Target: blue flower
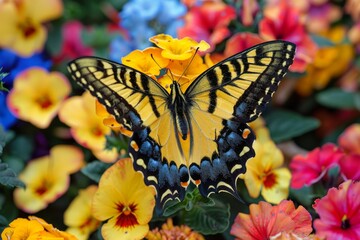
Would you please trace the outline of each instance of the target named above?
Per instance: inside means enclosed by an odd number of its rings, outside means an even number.
[[[122,37],[116,37],[111,44],[110,53],[110,57],[114,60],[119,61],[120,58],[135,49],[143,49],[152,46],[148,39],[156,34],[163,33],[176,37],[178,28],[184,24],[182,17],[187,11],[186,7],[179,0],[168,0],[164,1],[160,0],[129,0],[124,6],[122,10],[119,14],[121,21],[120,26],[128,31],[129,39],[126,39]]]
[[[0,91],[0,125],[2,128],[6,130],[12,126],[17,120],[17,119],[9,110],[6,103],[6,99],[7,93],[3,92],[5,91]]]
[[[11,88],[14,80],[19,73],[26,69],[34,66],[38,66],[49,70],[52,64],[51,60],[41,53],[35,54],[29,57],[19,57],[13,52],[3,48],[0,52],[0,69],[2,66],[2,72],[8,73],[8,77],[4,78],[5,87]]]

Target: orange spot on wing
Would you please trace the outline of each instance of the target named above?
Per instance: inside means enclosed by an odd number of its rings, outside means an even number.
[[[180,184],[183,188],[187,188],[189,184],[188,182],[180,182]]]
[[[243,138],[246,139],[247,139],[247,138],[249,135],[251,131],[248,129],[244,129],[242,135]]]
[[[201,180],[199,178],[198,180],[194,180],[194,182],[196,185],[197,187],[201,182]]]
[[[139,149],[139,147],[135,141],[131,141],[130,146],[137,152]]]

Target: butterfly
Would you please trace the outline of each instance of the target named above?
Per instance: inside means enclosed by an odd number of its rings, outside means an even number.
[[[256,119],[264,110],[293,61],[296,46],[289,42],[278,40],[260,44],[232,56],[212,66],[197,77],[183,93],[180,84],[174,80],[169,92],[156,81],[147,75],[130,67],[111,61],[94,57],[79,58],[69,63],[68,69],[75,81],[99,100],[121,125],[133,132],[129,140],[129,154],[133,161],[134,169],[143,173],[145,184],[155,187],[157,195],[157,204],[163,207],[166,202],[173,199],[182,200],[190,181],[197,186],[201,194],[206,197],[215,192],[227,192],[238,197],[236,184],[240,175],[246,172],[246,161],[256,155],[252,146],[255,139],[254,131],[246,124]]]

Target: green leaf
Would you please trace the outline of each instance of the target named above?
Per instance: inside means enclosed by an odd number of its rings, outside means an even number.
[[[183,201],[174,201],[167,205],[168,206],[164,209],[163,216],[167,217],[173,215],[178,212],[183,211],[184,220],[187,225],[194,230],[206,235],[211,234],[222,233],[227,229],[229,225],[230,211],[230,207],[228,204],[226,205],[219,201],[211,198],[206,198],[202,197],[197,188],[193,188],[195,190],[187,192]]]
[[[214,201],[210,198],[206,198],[202,197],[198,190],[198,188],[193,188],[191,191],[191,186],[189,186],[187,193],[186,191],[185,197],[183,201],[173,200],[167,203],[164,209],[163,216],[166,217],[173,215],[182,210],[190,211],[193,207],[193,206],[198,204],[210,206],[214,206]]]
[[[293,112],[282,110],[275,110],[264,116],[272,138],[276,142],[280,142],[294,138],[313,130],[317,128],[321,124],[317,119],[309,117],[305,117]]]
[[[34,142],[32,138],[28,136],[22,135],[17,135],[12,141],[8,143],[7,148],[8,150],[9,148],[9,155],[11,155],[24,161],[28,161],[30,159],[34,149]],[[18,150],[21,149],[21,151]]]
[[[0,162],[0,184],[1,184],[8,187],[20,187],[25,188],[25,184],[17,178],[15,172],[11,169],[8,166],[8,164]]]
[[[193,208],[186,214],[185,219],[185,224],[194,230],[199,232],[205,235],[221,233],[225,231],[228,227],[230,223],[229,219],[230,217],[230,204],[225,204],[219,201],[214,201],[214,205],[198,204],[193,206]]]
[[[360,94],[356,92],[350,92],[337,88],[333,88],[321,92],[316,95],[316,98],[317,102],[325,106],[338,109],[360,109]]]
[[[82,167],[81,171],[84,175],[88,177],[92,180],[98,183],[99,182],[102,175],[112,164],[98,161],[95,161],[88,164],[83,168]]]

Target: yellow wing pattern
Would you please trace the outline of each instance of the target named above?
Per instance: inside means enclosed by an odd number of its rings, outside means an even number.
[[[246,171],[246,161],[255,155],[252,145],[255,136],[246,123],[257,118],[270,100],[280,81],[291,64],[295,50],[295,45],[284,41],[274,41],[258,45],[222,61],[201,74],[183,93],[174,91],[169,94],[165,89],[150,77],[136,70],[120,64],[99,58],[81,58],[69,63],[69,70],[74,80],[87,89],[114,115],[117,121],[134,132],[130,140],[129,153],[133,160],[135,169],[143,173],[146,184],[154,186],[157,192],[158,205],[162,206],[170,199],[183,199],[186,188],[191,181],[197,185],[202,195],[207,196],[214,192],[226,191],[237,197],[236,183],[240,174]],[[176,88],[178,84],[174,82],[172,88]]]

